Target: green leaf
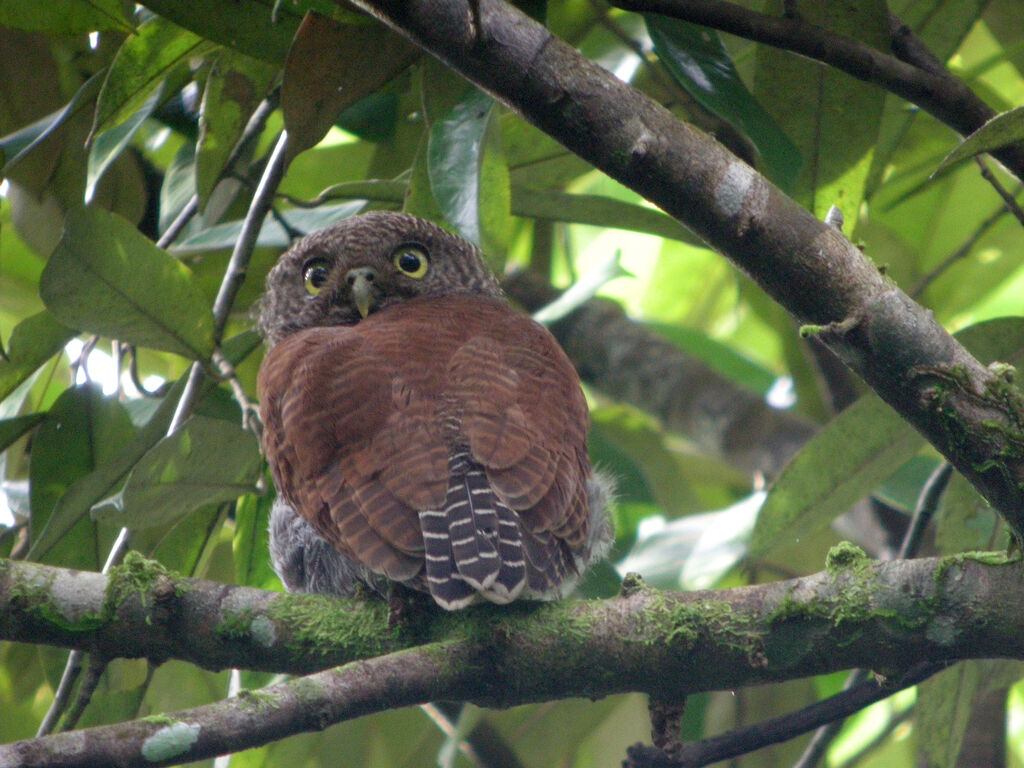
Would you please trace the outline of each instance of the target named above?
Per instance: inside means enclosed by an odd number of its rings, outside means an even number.
[[[105,171],[120,155],[135,135],[159,104],[163,93],[163,82],[160,82],[136,113],[114,127],[94,137],[91,143],[88,161],[85,197],[86,204],[92,202],[96,187]]]
[[[42,413],[34,413],[12,418],[0,420],[0,452],[3,451],[45,418],[46,414]]]
[[[68,213],[64,233],[40,279],[40,296],[57,319],[81,330],[112,337],[134,344],[170,352],[194,359],[208,359],[213,350],[213,323],[208,301],[199,291],[189,270],[138,232],[128,221],[100,209],[82,208]]]
[[[885,98],[884,90],[816,62],[767,46],[759,46],[756,53],[755,94],[803,154],[804,164],[790,194],[821,219],[833,204],[841,210],[849,227],[856,224],[878,135]],[[817,25],[829,32],[854,38],[880,51],[890,48],[889,15],[885,0],[808,0],[801,3],[800,14],[804,22]],[[773,0],[765,4],[764,13],[781,13],[781,1]]]
[[[749,389],[763,395],[767,394],[776,381],[776,376],[770,371],[736,351],[731,347],[718,341],[699,331],[666,323],[648,322],[644,325],[670,341],[677,347],[690,355],[703,361],[720,373]]]
[[[99,387],[88,385],[68,388],[57,400],[38,429],[33,440],[29,478],[33,528],[45,537],[47,531],[62,528],[62,534],[73,533],[56,552],[46,552],[50,558],[72,567],[94,568],[101,564],[95,546],[81,547],[86,540],[93,546],[99,543],[89,521],[64,519],[61,503],[73,486],[96,470],[109,464],[133,439],[135,432],[128,414],[116,399],[104,397]],[[39,559],[43,552],[34,545],[31,559]],[[80,522],[77,530],[71,531]]]
[[[111,493],[146,452],[165,435],[175,410],[186,380],[186,376],[179,380],[162,400],[159,407],[144,427],[140,429],[132,441],[116,456],[97,466],[95,470],[75,481],[61,496],[44,528],[37,528],[40,532],[33,543],[28,556],[31,561],[41,559],[86,515],[95,503]]]
[[[195,188],[199,196],[200,208],[204,209],[225,168],[228,158],[245,129],[250,117],[266,93],[277,74],[276,68],[230,49],[223,49],[217,56],[207,78],[199,116],[200,135],[196,146],[195,167]]]
[[[690,243],[697,243],[698,239],[678,221],[656,209],[597,195],[571,194],[558,191],[530,189],[516,186],[512,188],[511,211],[515,216],[620,229],[645,233]]]
[[[203,506],[236,499],[243,494],[254,492],[260,472],[259,450],[255,436],[234,423],[195,414],[182,427],[156,444],[133,469],[118,499],[97,509],[94,518],[130,528],[141,528],[168,524]]]
[[[0,26],[36,32],[55,34],[81,34],[95,31],[116,30],[130,33],[134,28],[125,15],[125,4],[119,0],[47,0],[43,2],[36,0],[3,0],[0,4]]]
[[[6,349],[7,360],[0,359],[0,401],[9,395],[36,370],[54,355],[62,351],[66,343],[76,335],[74,331],[60,324],[50,312],[44,310],[20,322],[13,330]]]
[[[168,94],[177,92],[191,77],[187,61],[214,49],[212,43],[160,17],[155,17],[138,28],[137,32],[125,40],[111,65],[99,96],[93,127],[93,135],[109,130],[139,111],[152,94],[166,80],[170,80],[166,90]]]
[[[270,3],[259,0],[233,0],[228,13],[222,0],[193,0],[185,4],[179,0],[147,0],[146,7],[168,20],[206,39],[232,48],[253,57],[279,66],[284,64],[291,43],[298,29],[300,21],[310,3],[299,4],[290,2]]]
[[[310,209],[293,209],[282,212],[281,216],[293,230],[302,233],[308,233],[357,214],[366,205],[364,200],[354,200],[340,204]],[[218,225],[196,233],[171,247],[172,252],[180,254],[198,253],[233,247],[241,231],[243,222],[239,220]],[[282,228],[276,217],[267,217],[262,226],[257,243],[257,247],[286,248],[292,244],[292,236]]]
[[[461,236],[476,244],[490,256],[503,257],[508,244],[510,200],[508,171],[500,145],[500,132],[495,122],[496,107],[491,97],[473,88],[443,119],[434,121],[431,126],[427,154],[427,165],[431,188],[445,218]]]
[[[703,106],[746,134],[757,148],[773,180],[785,190],[793,185],[802,164],[801,154],[772,117],[749,91],[739,76],[716,31],[674,18],[646,13],[644,18],[656,53],[675,80]]]
[[[86,108],[91,108],[94,100],[101,89],[103,81],[103,73],[99,72],[90,77],[76,92],[69,103],[62,108],[0,140],[0,148],[4,162],[0,175],[18,180],[17,174],[12,172],[19,163],[35,151],[42,151],[43,147],[50,147],[45,142],[56,134],[59,129]]]
[[[864,396],[829,422],[801,450],[783,471],[774,484],[756,522],[750,545],[751,558],[760,558],[771,549],[823,528],[889,477],[919,449],[925,440],[875,394]]]
[[[751,543],[751,557],[761,557],[770,550],[822,529],[836,516],[867,495],[904,465],[924,442],[922,437],[874,394],[868,394],[831,420],[794,458],[775,482],[757,521]],[[1014,362],[1024,348],[1024,318],[1001,318],[977,324],[958,332],[954,337],[983,362],[998,360]]]
[[[932,176],[963,159],[1011,145],[1024,139],[1024,105],[995,116],[965,139],[938,164]]]

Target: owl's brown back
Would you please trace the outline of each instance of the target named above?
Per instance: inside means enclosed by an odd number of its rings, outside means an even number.
[[[509,602],[521,593],[541,597],[555,596],[590,557],[595,543],[588,510],[590,468],[586,452],[587,408],[574,369],[549,332],[495,297],[458,294],[410,298],[372,314],[353,326],[315,326],[288,334],[270,350],[258,377],[265,450],[280,496],[343,556],[388,579],[429,592],[446,609],[462,607],[480,596],[495,602]]]

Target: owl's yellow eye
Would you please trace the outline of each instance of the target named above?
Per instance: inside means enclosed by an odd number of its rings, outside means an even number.
[[[303,274],[305,289],[312,296],[316,296],[326,282],[329,274],[329,270],[326,261],[321,258],[315,258],[306,262],[303,267]]]
[[[394,253],[393,262],[398,269],[407,276],[418,279],[426,274],[429,267],[429,262],[426,251],[418,245],[406,244],[399,247]]]

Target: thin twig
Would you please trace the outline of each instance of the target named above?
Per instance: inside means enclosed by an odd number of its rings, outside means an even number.
[[[286,135],[283,131],[266,167],[229,264],[213,309],[215,338],[219,342],[235,296],[244,278],[245,270],[261,225],[284,171]],[[62,678],[42,725],[52,728],[67,705],[75,676],[66,671],[82,665],[82,651],[74,650],[69,655]],[[166,434],[172,434],[191,412],[204,378],[201,362],[195,362],[190,370],[189,378]],[[261,132],[267,118],[276,104],[275,100],[268,97],[253,114],[241,139],[230,157],[226,166],[229,170]],[[181,231],[186,223],[198,211],[198,198],[194,196],[156,244],[165,249]],[[121,528],[101,571],[107,573],[121,562],[128,549],[129,529]],[[255,234],[246,232],[246,225],[252,230],[251,217],[259,215],[259,225],[255,227]],[[91,690],[85,698],[74,706],[85,708],[91,695]]]
[[[74,729],[99,684],[101,678],[108,665],[108,659],[100,657],[90,656],[79,691],[72,706],[67,712],[61,725],[61,731],[67,731]]]
[[[789,739],[823,725],[853,714],[904,689],[920,683],[946,668],[948,664],[924,662],[915,666],[890,684],[882,684],[873,679],[795,712],[731,731],[714,738],[684,745],[678,757],[673,760],[652,747],[638,745],[627,750],[627,767],[632,768],[697,768],[751,752]]]
[[[975,232],[958,248],[924,276],[908,291],[908,295],[916,299],[926,290],[929,285],[933,282],[955,263],[966,257],[985,234],[1004,216],[1009,212],[1002,205],[995,212],[979,225]]]
[[[1022,224],[1024,224],[1024,211],[1018,203],[1014,195],[1006,190],[992,172],[982,156],[979,155],[974,158],[976,163],[980,169],[981,175],[994,189],[1003,201],[1006,208]],[[1020,190],[1019,183],[1016,192]]]

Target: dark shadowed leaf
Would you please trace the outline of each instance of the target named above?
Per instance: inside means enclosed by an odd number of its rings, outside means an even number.
[[[40,294],[50,310],[60,321],[84,331],[105,335],[138,345],[171,352],[190,358],[207,359],[213,350],[213,325],[208,302],[196,287],[189,270],[138,232],[128,221],[100,209],[82,208],[68,213],[64,235],[44,271],[40,283]]]
[[[676,81],[706,108],[746,134],[756,146],[774,181],[786,190],[794,183],[802,162],[800,153],[771,116],[748,90],[738,74],[716,31],[677,19],[647,13],[644,17],[656,52]]]
[[[56,34],[71,34],[107,30],[132,31],[133,26],[125,16],[126,5],[120,0],[49,0],[41,3],[37,0],[4,0],[0,5],[0,25],[15,29]]]
[[[233,500],[244,494],[254,492],[259,473],[259,450],[255,436],[234,423],[220,419],[197,415],[192,417],[179,429],[155,445],[132,471],[118,499],[97,509],[94,517],[131,528],[139,528],[168,524],[202,506]]]
[[[13,418],[0,420],[0,453],[39,423],[45,418],[46,414],[40,413],[34,413]]]
[[[266,493],[261,495],[249,494],[242,497],[237,505],[235,513],[235,534],[233,540],[233,548],[236,583],[262,588],[278,588],[278,581],[270,563],[267,536],[270,511],[274,498],[273,494]]]
[[[317,144],[326,134],[342,110],[355,104],[381,87],[422,54],[420,50],[385,26],[362,20],[358,23],[344,24],[310,11],[302,21],[288,54],[281,93],[281,105],[290,140],[289,149],[294,155]],[[373,56],[366,56],[367,51],[373,51]]]

